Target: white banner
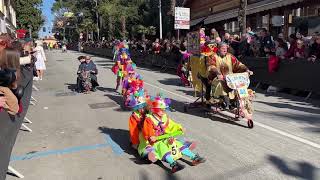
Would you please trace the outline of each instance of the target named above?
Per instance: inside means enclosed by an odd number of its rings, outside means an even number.
[[[190,29],[190,8],[187,8],[175,7],[175,29]]]

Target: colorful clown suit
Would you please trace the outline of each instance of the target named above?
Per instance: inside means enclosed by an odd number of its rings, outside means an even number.
[[[177,123],[173,120],[169,118],[165,111],[168,107],[165,102],[161,97],[155,97],[147,103],[149,107],[150,111],[146,116],[143,125],[142,133],[146,144],[141,144],[142,148],[146,147],[145,151],[149,153],[153,152],[158,160],[166,161],[172,167],[172,171],[184,169],[178,166],[176,160],[182,157],[177,156],[177,154],[181,153],[181,155],[187,156],[192,160],[201,163],[204,159],[193,153],[189,148],[193,149],[194,144],[189,142],[185,142],[172,137],[160,140],[154,140],[158,137],[165,135],[175,134],[179,131],[184,131],[181,125]],[[171,146],[174,142],[175,146]],[[141,149],[140,144],[138,149]]]
[[[116,90],[118,89],[120,85],[120,81],[128,74],[127,71],[127,67],[132,64],[132,61],[130,57],[129,50],[126,48],[120,48],[117,56],[117,60],[115,64],[112,68],[112,72],[116,75],[117,75],[117,81]]]
[[[132,103],[135,103],[136,101],[140,101],[145,98],[145,93],[143,79],[142,81],[141,76],[133,72],[134,73],[129,73],[129,75],[125,78],[123,82],[123,87],[122,92],[124,99],[126,108],[127,107],[132,107]]]

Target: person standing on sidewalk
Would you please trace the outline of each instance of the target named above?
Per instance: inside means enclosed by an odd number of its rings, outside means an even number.
[[[37,71],[37,73],[38,77],[34,77],[34,80],[41,80],[43,79],[44,71],[46,70],[46,66],[45,64],[46,58],[43,47],[42,48],[42,44],[43,43],[39,42],[35,44],[37,45],[36,46],[34,50],[35,52],[34,56],[36,57],[37,61],[35,63]]]

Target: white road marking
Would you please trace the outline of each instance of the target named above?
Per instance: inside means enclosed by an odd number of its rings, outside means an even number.
[[[260,127],[264,128],[268,130],[284,136],[302,143],[313,147],[316,148],[320,149],[320,144],[318,144],[314,142],[308,140],[291,134],[280,130],[256,121],[254,121],[254,124]],[[192,102],[195,100],[188,97],[178,94],[160,87],[149,83],[143,82],[146,84],[152,87],[157,88],[161,90],[176,96],[178,96],[182,98],[186,99]]]

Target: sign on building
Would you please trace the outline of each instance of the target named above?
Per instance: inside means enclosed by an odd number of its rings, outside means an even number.
[[[175,29],[190,29],[190,8],[175,7],[175,26],[174,24]]]

